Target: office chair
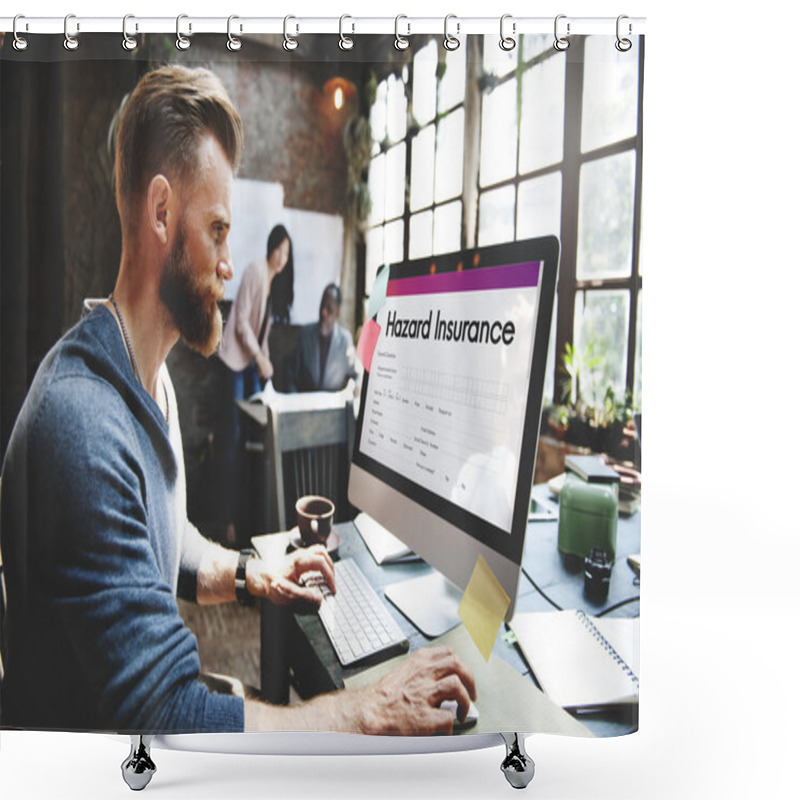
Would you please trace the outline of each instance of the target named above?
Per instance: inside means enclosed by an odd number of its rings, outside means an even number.
[[[355,433],[355,421],[352,400],[342,407],[299,411],[282,411],[268,407],[268,448],[270,456],[270,480],[272,495],[275,499],[278,530],[286,530],[296,522],[295,501],[305,494],[318,494],[330,498],[336,505],[336,520],[347,519],[351,516],[347,496],[347,486]]]

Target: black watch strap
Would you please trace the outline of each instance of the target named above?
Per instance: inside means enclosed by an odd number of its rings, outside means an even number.
[[[235,576],[235,592],[237,600],[241,605],[250,606],[254,605],[254,598],[248,591],[246,585],[246,566],[249,560],[257,556],[257,553],[252,549],[247,548],[240,551]]]

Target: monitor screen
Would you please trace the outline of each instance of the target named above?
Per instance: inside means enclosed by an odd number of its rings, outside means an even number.
[[[363,386],[350,482],[350,502],[371,515],[463,590],[480,554],[484,557],[513,601],[526,530],[557,273],[558,243],[554,236],[417,260],[389,267],[385,302],[374,317],[379,331]]]

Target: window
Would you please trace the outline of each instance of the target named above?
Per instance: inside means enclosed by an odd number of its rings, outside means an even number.
[[[638,408],[641,403],[641,94],[643,59],[641,40],[634,37],[631,51],[619,54],[609,36],[571,37],[569,51],[555,51],[550,35],[523,35],[511,52],[500,50],[495,36],[471,37],[456,51],[446,51],[433,38],[414,54],[406,80],[391,75],[380,85],[371,118],[375,140],[369,185],[383,200],[368,222],[366,293],[380,263],[551,234],[560,236],[562,248],[557,306],[546,376],[546,402],[560,402],[558,363],[567,343],[590,347],[601,363],[583,383],[589,402],[600,402],[610,385],[618,400],[629,396]]]

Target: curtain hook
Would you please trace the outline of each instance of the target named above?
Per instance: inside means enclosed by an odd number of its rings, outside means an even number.
[[[18,14],[13,18],[13,38],[14,36],[13,45],[14,49],[18,51],[24,51],[28,46],[28,40],[18,34],[18,21],[26,18],[24,15]],[[26,21],[25,26],[25,30],[28,31],[28,25]]]
[[[630,19],[625,15],[621,15],[617,18],[616,27],[616,34],[617,40],[615,44],[616,49],[620,52],[626,52],[631,49],[632,43],[630,39],[626,38],[622,38],[621,34],[622,20]],[[628,35],[631,35],[632,31],[632,26],[630,22],[628,22]]]
[[[127,24],[129,19],[135,19],[134,15],[128,14],[123,17],[122,30],[123,37],[122,42],[122,48],[130,52],[134,50],[138,47],[138,42],[135,37],[130,36],[127,31]],[[138,23],[135,27],[138,32]]]
[[[339,27],[339,33],[340,37],[339,44],[341,50],[348,51],[354,48],[354,40],[350,37],[343,34],[343,24],[346,19],[352,20],[351,16],[347,14],[340,16]],[[356,31],[354,22],[352,25],[352,32]]]
[[[396,49],[401,51],[407,49],[409,46],[409,39],[405,36],[401,36],[399,32],[399,23],[401,19],[407,19],[407,16],[400,14],[395,19],[395,40],[394,45]],[[407,24],[408,34],[410,34],[410,24]]]
[[[74,51],[79,45],[78,39],[74,36],[70,35],[68,28],[69,20],[77,18],[75,14],[66,14],[64,22],[64,40],[63,45],[66,50],[70,51]],[[79,23],[76,23],[76,33],[80,31]]]
[[[516,45],[516,41],[513,37],[504,35],[504,28],[505,20],[513,18],[511,14],[505,14],[501,17],[500,24],[500,41],[499,45],[501,49],[507,52],[513,50]],[[512,33],[516,33],[516,23],[512,21]]]
[[[286,51],[293,51],[298,47],[298,43],[297,39],[290,36],[288,32],[288,24],[290,20],[295,20],[295,16],[287,15],[284,19],[284,39],[283,46]],[[299,26],[297,26],[297,32],[299,32]]]
[[[179,14],[176,20],[176,48],[182,51],[187,50],[190,46],[191,42],[187,37],[182,34],[180,28],[181,20],[188,18],[188,14]],[[188,29],[191,31],[191,22]]]
[[[241,49],[242,43],[240,39],[232,35],[232,30],[231,26],[233,21],[239,19],[239,17],[235,15],[231,15],[228,19],[227,28],[228,41],[227,42],[227,47],[231,52],[235,52]],[[240,33],[243,27],[240,24]]]
[[[459,39],[448,32],[448,24],[451,19],[457,19],[456,14],[449,14],[445,17],[444,26],[444,33],[443,46],[449,51],[454,51],[458,49],[460,45]],[[459,33],[460,25],[457,20],[456,25],[456,33]]]
[[[559,34],[559,20],[568,18],[564,14],[560,14],[555,17],[554,30],[555,39],[554,42],[554,48],[559,51],[563,51],[567,49],[570,43],[566,37],[561,37]],[[569,36],[570,32],[570,22],[567,20],[566,27],[566,35]]]

